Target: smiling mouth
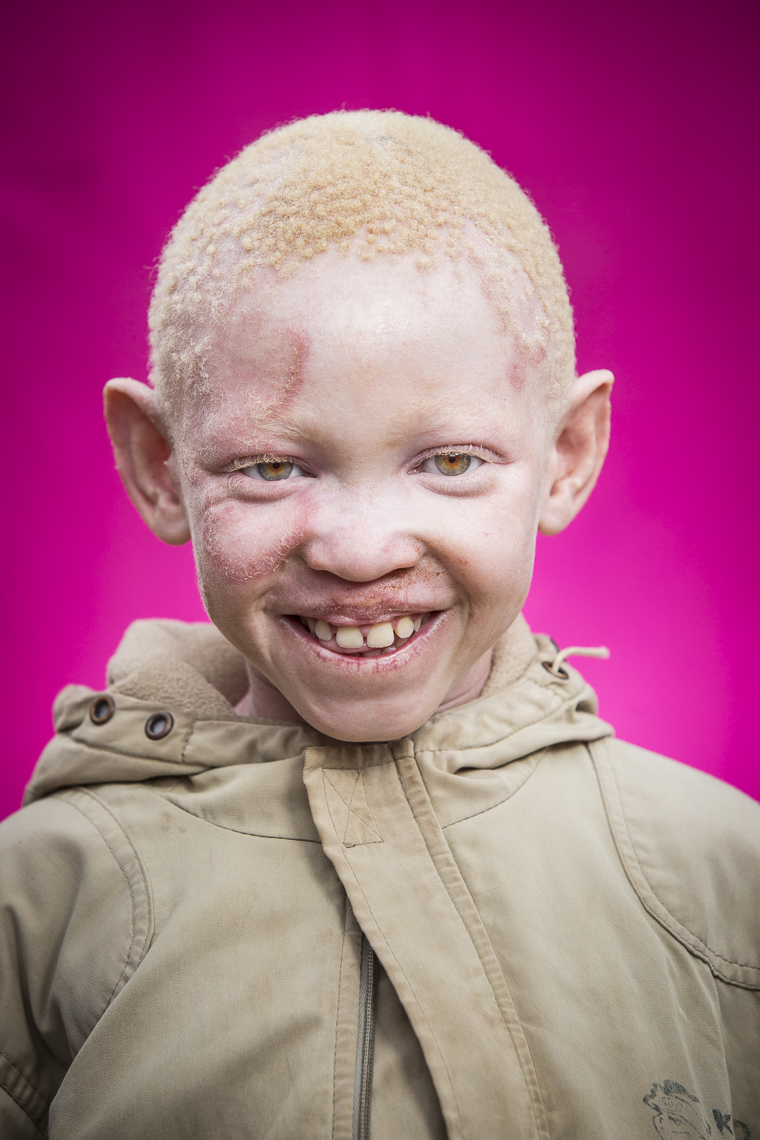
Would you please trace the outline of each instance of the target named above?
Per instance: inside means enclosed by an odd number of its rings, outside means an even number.
[[[378,623],[355,625],[333,624],[321,619],[316,619],[300,615],[292,615],[291,620],[298,622],[324,648],[339,654],[369,658],[392,654],[410,643],[428,619],[433,616],[431,612],[398,615]]]

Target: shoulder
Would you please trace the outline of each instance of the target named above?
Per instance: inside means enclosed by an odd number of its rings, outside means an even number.
[[[760,988],[760,911],[756,905],[760,890],[760,805],[724,782],[687,766],[617,740],[603,740],[591,745],[614,837],[630,881],[651,914],[694,953],[707,961],[716,977],[749,988]]]
[[[76,1051],[106,1008],[128,980],[147,949],[153,929],[150,887],[140,856],[108,806],[93,792],[75,787],[30,804],[0,824],[0,944],[5,962],[14,961],[31,1001],[33,1018],[44,1037],[64,1035],[69,1048]]]

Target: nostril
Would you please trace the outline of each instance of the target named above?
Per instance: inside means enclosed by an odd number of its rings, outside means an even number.
[[[314,535],[303,547],[302,557],[307,566],[314,571],[331,574],[344,581],[361,582],[375,581],[416,567],[424,553],[421,543],[416,539],[380,525],[376,525],[365,518],[350,527],[339,521],[332,530]]]

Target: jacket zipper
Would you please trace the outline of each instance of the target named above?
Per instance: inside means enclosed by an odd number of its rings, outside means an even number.
[[[360,972],[358,1034],[354,1089],[352,1140],[369,1140],[374,1050],[376,986],[377,980],[377,958],[366,937],[362,933]]]

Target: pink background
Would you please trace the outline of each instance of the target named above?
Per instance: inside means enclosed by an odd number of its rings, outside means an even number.
[[[608,644],[612,660],[582,665],[619,735],[703,768],[759,797],[755,700],[758,673],[757,468],[758,155],[757,8],[749,3],[598,2],[370,0],[321,4],[311,0],[57,4],[30,2],[7,9],[0,74],[6,110],[2,168],[5,338],[3,538],[4,678],[2,811],[12,810],[50,729],[49,707],[56,691],[70,679],[100,686],[106,661],[129,621],[146,615],[202,619],[189,550],[163,547],[143,527],[117,484],[101,419],[100,388],[110,375],[145,376],[145,315],[153,263],[167,232],[193,191],[215,168],[263,130],[293,117],[340,107],[392,107],[432,116],[469,134],[528,187],[558,238],[576,308],[581,368],[610,366],[617,375],[613,449],[596,495],[569,533],[540,543],[528,618],[563,644]]]

